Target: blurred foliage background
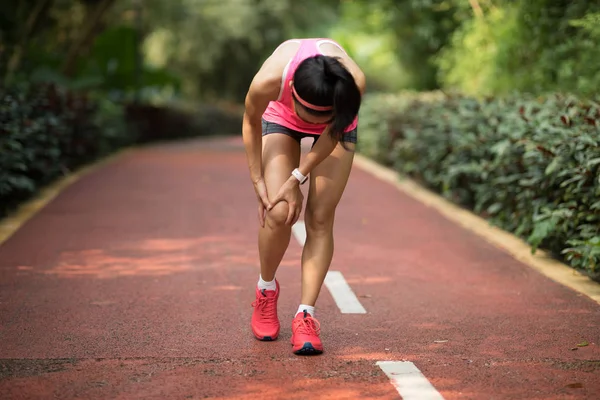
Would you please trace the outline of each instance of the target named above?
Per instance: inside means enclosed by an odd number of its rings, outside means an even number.
[[[0,218],[53,179],[86,163],[125,146],[152,141],[224,133],[238,134],[241,128],[241,104],[254,73],[279,43],[291,37],[330,37],[340,42],[367,74],[368,92],[360,118],[364,119],[359,150],[389,164],[500,225],[530,240],[534,249],[541,246],[567,258],[573,266],[600,276],[600,204],[591,200],[600,196],[600,116],[598,96],[600,81],[600,2],[594,0],[61,0],[7,0],[0,3]],[[495,176],[497,185],[486,179],[485,170],[489,157],[497,157],[507,155],[505,176]],[[573,145],[561,147],[559,136]],[[494,201],[493,192],[506,201]]]
[[[230,100],[239,103],[253,75],[270,52],[287,37],[325,30],[336,19],[337,5],[336,1],[243,0],[24,0],[3,3],[1,26],[0,70],[5,84],[16,81],[53,82],[72,89],[99,91],[115,100],[132,100],[137,92],[143,102],[162,103],[175,100],[196,101]]]
[[[340,41],[367,72],[370,91],[425,90],[445,89],[476,95],[499,95],[521,91],[532,92],[567,91],[588,96],[593,94],[600,83],[599,54],[596,50],[600,35],[600,2],[589,0],[306,0],[301,2],[288,0],[13,0],[2,2],[0,12],[0,75],[5,86],[17,82],[52,82],[68,89],[98,93],[112,100],[164,104],[170,102],[224,102],[240,103],[254,74],[264,60],[281,41],[291,37],[327,36]]]

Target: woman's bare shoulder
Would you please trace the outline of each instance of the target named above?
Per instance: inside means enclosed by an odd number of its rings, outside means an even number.
[[[273,101],[277,99],[280,92],[284,70],[299,48],[300,44],[293,40],[289,40],[279,45],[267,59],[263,63],[261,67],[254,77],[250,85],[246,98],[246,104],[247,108],[252,108],[258,105],[260,109],[264,108],[269,101]]]
[[[279,93],[283,74],[285,69],[289,62],[295,55],[300,45],[298,41],[292,40],[286,41],[279,45],[273,52],[264,62],[252,81],[251,88],[254,90],[264,94],[271,93]]]

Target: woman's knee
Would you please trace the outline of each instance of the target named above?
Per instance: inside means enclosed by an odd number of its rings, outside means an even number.
[[[306,227],[307,231],[316,232],[318,233],[323,232],[327,232],[332,231],[335,211],[334,209],[323,207],[316,206],[318,207],[308,207],[306,211],[305,222]]]
[[[289,208],[287,203],[285,201],[281,201],[274,206],[271,210],[266,212],[266,222],[268,226],[272,229],[276,229],[285,226],[285,223],[288,217]]]

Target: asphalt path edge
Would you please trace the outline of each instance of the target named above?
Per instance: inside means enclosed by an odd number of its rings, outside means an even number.
[[[413,180],[360,154],[356,154],[354,160],[355,166],[381,180],[390,183],[405,194],[434,209],[453,222],[472,232],[505,251],[524,264],[534,269],[554,281],[585,295],[600,304],[600,284],[583,274],[555,259],[542,250],[538,250],[533,255],[531,251],[531,246],[518,237],[491,224],[486,220],[465,209],[458,206],[420,185]]]

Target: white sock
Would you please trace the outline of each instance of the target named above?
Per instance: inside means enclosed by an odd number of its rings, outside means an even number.
[[[316,307],[303,304],[302,303],[299,307],[297,312],[296,315],[299,313],[303,313],[305,311],[309,313],[312,317],[315,317],[315,308]]]
[[[262,278],[263,277],[259,275],[258,288],[262,290],[263,289],[267,290],[271,290],[275,291],[276,289],[276,283],[275,279],[269,282],[263,280]]]

